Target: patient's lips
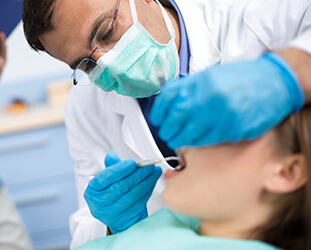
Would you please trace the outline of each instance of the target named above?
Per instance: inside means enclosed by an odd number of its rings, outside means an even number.
[[[179,171],[173,170],[167,170],[164,174],[164,178],[167,180],[179,174]]]

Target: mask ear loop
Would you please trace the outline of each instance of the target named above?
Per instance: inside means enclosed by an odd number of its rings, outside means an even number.
[[[158,5],[160,6],[163,18],[165,22],[169,32],[172,38],[175,38],[175,31],[172,23],[165,9],[159,1],[160,0],[155,0]]]
[[[163,18],[165,22],[170,34],[172,38],[175,38],[175,31],[173,27],[172,23],[166,11],[162,5],[159,1],[160,0],[155,0],[158,5],[160,6]],[[137,13],[135,2],[135,0],[129,0],[131,12],[132,18],[134,23],[137,22],[138,22]]]
[[[135,0],[129,0],[131,12],[132,18],[134,23],[138,22],[137,13],[135,2]]]

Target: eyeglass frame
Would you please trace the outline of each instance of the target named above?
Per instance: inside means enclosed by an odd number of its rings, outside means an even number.
[[[76,79],[76,71],[79,65],[85,60],[89,60],[93,61],[94,64],[97,65],[96,61],[92,58],[93,54],[97,51],[101,51],[101,50],[97,45],[94,50],[92,52],[89,57],[86,57],[81,60],[76,67],[73,72],[71,76],[73,85],[77,85],[78,81]],[[113,28],[114,23],[117,17],[121,0],[117,0],[116,6],[114,12],[113,18],[110,29],[109,29],[107,33],[111,31]],[[94,42],[94,41],[98,34],[100,30],[100,28],[99,28],[96,33],[92,41],[92,45]]]

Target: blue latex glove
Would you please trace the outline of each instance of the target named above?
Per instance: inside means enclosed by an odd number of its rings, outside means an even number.
[[[304,96],[294,72],[280,56],[272,53],[267,53],[257,60],[240,62],[222,65],[217,65],[195,75],[183,78],[164,87],[157,97],[151,110],[150,119],[153,124],[159,127],[159,135],[162,140],[166,141],[169,146],[174,149],[187,145],[194,146],[212,145],[222,142],[234,142],[253,139],[259,136],[280,122],[288,115],[302,108],[304,101]]]
[[[148,216],[146,205],[151,195],[156,183],[162,172],[161,168],[157,167],[153,165],[140,168],[137,168],[134,160],[129,160],[121,161],[115,153],[108,153],[105,159],[105,164],[106,168],[96,175],[89,183],[84,195],[87,203],[93,216],[108,226],[113,233],[117,233],[125,230],[134,224]]]

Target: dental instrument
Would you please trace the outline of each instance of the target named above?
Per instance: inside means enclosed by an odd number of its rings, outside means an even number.
[[[149,160],[144,161],[137,163],[137,166],[138,168],[148,166],[153,165],[162,161],[170,161],[175,160],[179,162],[180,162],[181,157],[180,159],[178,151],[176,154],[179,156],[171,156],[163,158],[160,158]],[[75,179],[77,179],[77,177],[92,176],[98,175],[97,174],[102,171],[97,171],[91,174],[79,174],[75,176]],[[179,165],[175,167],[174,170],[179,170],[183,168],[183,166]]]

